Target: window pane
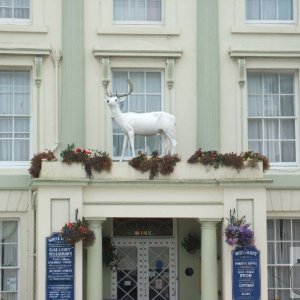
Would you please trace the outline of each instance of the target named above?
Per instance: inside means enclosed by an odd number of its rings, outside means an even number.
[[[262,120],[258,120],[250,119],[248,121],[248,138],[251,139],[262,139],[263,134],[262,133]]]
[[[249,95],[248,100],[248,115],[251,116],[262,116],[263,114],[263,103],[262,96],[259,96]]]
[[[161,93],[161,78],[160,73],[156,72],[148,72],[150,73],[146,73],[146,92],[149,93]]]
[[[281,139],[295,139],[295,121],[293,120],[288,119],[286,120],[281,120],[280,122],[281,126]]]
[[[281,116],[294,116],[294,96],[290,95],[286,96],[280,96],[280,102]]]
[[[268,259],[268,264],[275,264],[275,243],[273,242],[269,242],[267,243]]]
[[[1,140],[0,138],[0,161],[11,161],[12,159],[12,141],[10,140]]]
[[[246,3],[246,16],[247,20],[259,20],[261,19],[260,12],[261,11],[260,0],[247,0]]]
[[[294,94],[294,78],[293,74],[280,74],[280,93],[283,94]]]
[[[29,140],[15,140],[14,146],[14,153],[15,161],[27,161],[30,159],[29,154]]]
[[[27,94],[15,94],[14,101],[14,107],[15,111],[14,111],[16,115],[29,115],[29,95]]]
[[[275,240],[275,233],[274,235],[275,229],[274,220],[267,220],[267,239],[268,241],[272,241]]]
[[[13,291],[17,291],[18,287],[17,274],[17,270],[13,270],[7,269],[5,270],[3,270],[3,291],[8,291],[12,292]],[[7,299],[15,299],[17,298],[12,298],[8,297]],[[10,293],[9,294],[10,296]]]
[[[18,234],[17,229],[18,223],[15,221],[2,221],[2,242],[7,243],[16,243],[18,240]]]
[[[134,89],[133,93],[144,93],[145,91],[145,74],[142,72],[131,72],[130,75],[130,79],[132,80]]]
[[[13,119],[8,117],[0,117],[0,133],[12,133],[13,127]]]
[[[277,242],[276,245],[277,260],[277,264],[289,264],[290,262],[290,251],[291,243],[289,242]]]
[[[278,74],[271,74],[265,73],[263,77],[264,87],[264,94],[278,94],[279,92],[279,87]],[[269,1],[271,0],[267,0],[265,1]]]
[[[293,20],[293,0],[278,0],[278,15],[279,20]]]
[[[161,0],[147,0],[147,21],[160,21],[162,20],[161,5]]]
[[[268,266],[268,287],[270,288],[274,288],[276,287],[275,282],[275,268],[277,267],[274,267]]]
[[[263,153],[263,143],[258,141],[249,141],[248,144],[249,151],[250,150],[257,153]]]
[[[261,0],[262,2],[262,20],[277,20],[277,9],[276,0]]]
[[[249,72],[247,76],[248,84],[248,94],[251,95],[262,95],[262,77],[261,73],[257,73]]]
[[[264,99],[264,115],[267,116],[279,116],[279,97],[278,95],[275,95],[271,96],[265,96]]]
[[[142,113],[140,112],[145,112],[145,103],[144,96],[142,95],[131,95],[130,98],[130,111],[133,112],[137,112]]]
[[[113,3],[113,19],[116,21],[120,21],[129,20],[129,0],[114,0]]]
[[[290,290],[278,290],[278,298],[281,299],[286,299],[290,300],[291,299],[290,296]],[[288,284],[287,288],[288,286],[289,288],[289,283],[285,280],[285,284],[287,285]]]
[[[296,160],[296,151],[295,142],[290,141],[292,142],[284,141],[286,142],[281,142],[282,160],[282,162],[295,162]]]
[[[294,220],[292,221],[293,231],[293,240],[296,241],[300,241],[300,220]]]
[[[270,162],[280,162],[280,155],[279,146],[279,142],[276,142],[272,141],[270,142],[264,142],[264,150],[263,154],[267,156]]]
[[[276,239],[277,241],[286,240],[291,240],[291,220],[287,219],[279,219],[275,221],[276,229]]]
[[[279,137],[279,120],[272,119],[268,119],[264,121],[264,138],[267,139],[278,139]]]
[[[135,21],[144,21],[145,19],[145,0],[130,0],[130,20]]]
[[[156,135],[154,136],[150,136],[146,138],[146,152],[150,154],[151,153],[154,151],[158,151],[158,153],[161,153],[161,141],[160,136]]]
[[[146,111],[150,112],[155,111],[161,111],[161,96],[156,96],[148,95],[146,98]]]
[[[287,266],[281,267],[281,266],[276,268],[277,274],[277,287],[280,288],[288,288],[290,287],[289,276],[289,267]],[[284,299],[290,299],[288,298],[281,298]]]

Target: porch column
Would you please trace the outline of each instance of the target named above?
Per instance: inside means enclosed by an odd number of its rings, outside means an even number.
[[[206,221],[200,220],[201,228],[201,300],[218,300],[218,281],[217,258],[217,239],[216,230],[218,221]]]
[[[103,300],[102,277],[102,224],[107,219],[101,218],[85,218],[88,222],[91,229],[94,230],[96,239],[93,246],[89,247],[87,251],[87,300]]]

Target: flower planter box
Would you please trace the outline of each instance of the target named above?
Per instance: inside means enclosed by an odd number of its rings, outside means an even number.
[[[263,177],[262,164],[260,163],[258,168],[251,168],[247,167],[239,171],[233,168],[223,167],[216,169],[212,167],[206,167],[200,164],[190,164],[186,162],[178,162],[173,173],[169,175],[160,175],[155,179],[162,180],[188,180],[211,179],[258,179]],[[87,176],[83,166],[79,163],[68,164],[57,161],[43,161],[40,176],[40,178],[47,179],[86,179]],[[134,169],[126,162],[113,162],[111,172],[103,171],[100,173],[93,171],[93,179],[98,180],[124,180],[128,181],[145,180],[149,180],[149,172],[142,173]]]

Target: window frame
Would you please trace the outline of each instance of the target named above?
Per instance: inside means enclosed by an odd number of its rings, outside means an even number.
[[[28,67],[19,67],[17,66],[12,68],[8,68],[0,67],[0,71],[8,71],[12,72],[23,71],[28,71],[29,75],[29,117],[28,115],[29,121],[29,156],[28,160],[24,161],[1,161],[0,159],[0,167],[21,167],[28,166],[30,162],[30,157],[32,153],[32,146],[33,130],[32,126],[33,118],[33,86],[32,69]]]
[[[293,265],[291,262],[291,258],[294,257],[290,255],[293,250],[293,243],[299,243],[300,245],[300,239],[296,241],[293,237],[293,221],[297,220],[299,221],[300,219],[296,217],[287,218],[277,217],[270,217],[268,218],[267,219],[267,223],[272,220],[273,224],[273,230],[274,238],[273,240],[269,239],[268,234],[267,236],[267,245],[272,242],[274,249],[274,255],[275,263],[269,263],[269,261],[267,258],[267,269],[268,271],[269,267],[275,267],[275,279],[279,278],[276,275],[276,267],[287,267],[290,269]],[[276,237],[276,231],[275,222],[280,220],[289,220],[290,222],[290,229],[291,239],[289,240],[277,240]],[[290,243],[291,247],[289,253],[290,257],[289,258],[289,263],[278,263],[276,262],[278,258],[276,255],[277,255],[277,250],[276,245],[282,243],[280,242]],[[289,288],[285,288],[276,286],[271,288],[269,286],[269,279],[267,288],[269,293],[269,290],[274,290],[275,293],[275,297],[277,297],[277,291],[280,290],[288,290],[291,294],[292,290],[292,289],[290,285],[289,284]],[[269,249],[268,247],[267,254]],[[287,282],[290,284],[290,281]],[[276,284],[276,280],[274,283]],[[268,229],[267,232],[268,233]]]
[[[160,25],[164,24],[164,0],[161,0],[161,19],[160,21],[134,20],[114,20],[114,0],[113,0],[112,7],[112,24],[115,25]],[[145,5],[145,17],[146,15],[146,10],[147,5]],[[145,2],[145,3],[149,0],[144,0]]]
[[[248,0],[245,0],[245,22],[248,24],[295,24],[296,22],[296,15],[297,10],[296,1],[294,0],[292,0],[292,8],[293,16],[291,20],[272,19],[268,20],[256,19],[258,20],[248,20],[247,17],[247,8],[246,8]],[[278,0],[277,1],[276,6],[277,16],[278,18]],[[261,2],[263,0],[260,0],[260,4]],[[262,8],[260,12],[260,13],[262,12]]]
[[[153,72],[159,72],[161,75],[161,109],[162,111],[165,105],[165,81],[164,83],[165,75],[165,70],[161,68],[152,68],[142,67],[140,68],[136,67],[132,68],[128,68],[124,67],[126,68],[112,68],[111,71],[111,77],[113,82],[113,73],[116,72],[127,72],[128,74],[131,72],[142,72],[146,74],[148,71],[148,73]],[[111,116],[111,151],[113,160],[120,160],[121,156],[114,156],[114,149],[113,151],[114,146],[113,137],[114,139],[113,124],[113,119]],[[130,160],[133,157],[129,156],[124,156],[122,160],[126,161]],[[129,149],[128,145],[125,151]],[[116,135],[122,135],[122,133],[118,134]],[[152,153],[148,153],[149,156]],[[143,94],[146,95],[146,93]]]
[[[19,18],[15,18],[14,16],[11,18],[0,18],[0,25],[5,24],[25,25],[30,25],[32,22],[32,1],[34,0],[28,0],[30,1],[29,6],[29,17],[25,19],[23,18],[24,19]],[[12,1],[12,10],[14,10],[14,1]]]
[[[17,218],[0,218],[1,225],[3,221],[13,221],[17,223],[17,258],[18,262],[16,266],[10,267],[2,267],[2,265],[0,265],[0,272],[3,268],[4,270],[9,269],[16,270],[17,274],[17,288],[15,292],[17,295],[16,299],[17,298],[19,300],[20,298],[21,287],[20,274],[21,259],[20,244],[20,220]],[[3,293],[3,291],[1,291],[1,286],[0,288],[0,294]],[[9,293],[9,291],[4,291],[4,294],[7,293]]]
[[[249,118],[248,107],[248,74],[251,73],[274,74],[294,74],[294,116],[270,116],[270,119],[294,119],[295,123],[295,162],[270,162],[271,168],[281,169],[287,169],[287,168],[291,169],[295,168],[295,169],[299,167],[299,102],[299,75],[298,71],[294,69],[278,68],[274,69],[266,68],[248,68],[246,71],[247,75],[246,94],[246,99],[247,103],[246,108],[247,111],[246,116],[247,129],[246,132],[246,141],[247,149],[249,148],[248,125]],[[262,119],[262,120],[266,119],[265,116],[257,117],[254,116],[250,119]],[[280,160],[283,154],[280,151]],[[281,140],[278,140],[280,144]]]

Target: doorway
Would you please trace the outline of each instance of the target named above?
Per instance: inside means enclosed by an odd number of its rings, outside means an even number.
[[[177,259],[175,237],[165,238],[143,237],[141,238],[114,238],[115,245],[121,259],[117,271],[112,271],[112,298],[123,300],[176,300],[176,294],[177,276],[176,269]]]

